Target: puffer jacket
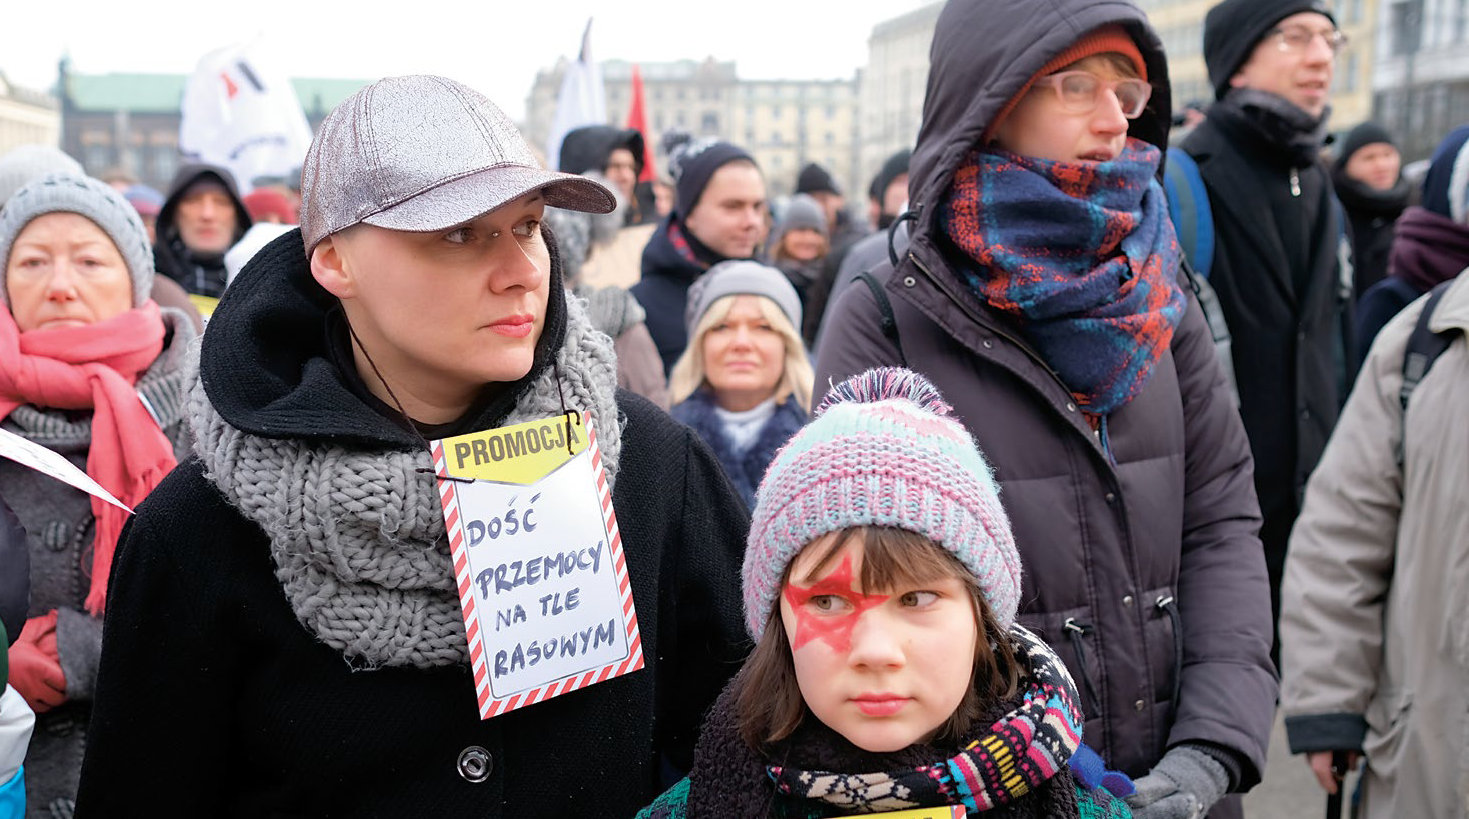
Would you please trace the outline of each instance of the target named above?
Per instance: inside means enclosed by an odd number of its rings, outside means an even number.
[[[846,287],[829,316],[816,367],[818,385],[838,381],[871,366],[905,364],[925,374],[948,398],[994,467],[1025,569],[1020,622],[1046,638],[1084,685],[1085,738],[1111,765],[1134,777],[1146,774],[1168,748],[1186,742],[1226,751],[1240,768],[1234,787],[1241,791],[1259,781],[1272,722],[1277,685],[1270,654],[1271,621],[1249,447],[1199,307],[1190,295],[1186,314],[1146,388],[1108,419],[1110,456],[1063,384],[1008,320],[978,302],[962,282],[952,247],[942,235],[935,215],[959,164],[1004,103],[1040,68],[1085,32],[1108,23],[1121,23],[1139,44],[1156,88],[1149,109],[1131,126],[1131,136],[1162,146],[1169,119],[1167,71],[1160,42],[1135,4],[1120,1],[1068,0],[1029,4],[1002,14],[982,3],[950,1],[937,26],[924,117],[910,176],[910,206],[916,214],[910,245],[896,269],[879,268],[896,322],[897,344],[881,330],[882,312],[868,287]],[[992,48],[973,49],[973,35],[983,30],[1011,33]],[[1210,816],[1240,815],[1237,800],[1225,800]]]
[[[1364,749],[1362,818],[1469,816],[1469,689],[1469,625],[1463,615],[1469,608],[1469,465],[1469,425],[1463,424],[1463,408],[1469,399],[1469,279],[1461,276],[1443,297],[1430,320],[1430,329],[1459,331],[1412,394],[1405,419],[1400,397],[1405,348],[1426,300],[1420,300],[1386,325],[1376,340],[1307,491],[1302,513],[1292,534],[1282,594],[1282,707],[1292,752]]]

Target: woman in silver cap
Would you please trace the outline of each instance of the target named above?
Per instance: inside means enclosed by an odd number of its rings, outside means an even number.
[[[710,453],[693,435],[641,398],[618,390],[611,341],[592,327],[580,302],[566,298],[554,237],[540,225],[545,206],[605,213],[614,199],[595,181],[541,170],[518,131],[488,99],[458,83],[433,76],[381,80],[341,104],[322,124],[304,165],[302,229],[274,240],[247,265],[213,315],[188,416],[197,450],[139,509],[121,545],[113,580],[130,592],[114,596],[78,814],[476,816],[631,815],[690,761],[698,719],[737,666],[743,649],[738,572],[748,520]],[[612,491],[645,656],[645,668],[482,721],[428,440],[562,415],[567,410],[591,413]]]

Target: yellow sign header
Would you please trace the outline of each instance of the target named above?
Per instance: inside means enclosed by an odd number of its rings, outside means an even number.
[[[524,485],[536,483],[584,451],[588,445],[587,433],[581,414],[555,417],[442,439],[448,476]]]

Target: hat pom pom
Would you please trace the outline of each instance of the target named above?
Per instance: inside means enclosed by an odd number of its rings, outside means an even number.
[[[843,403],[872,403],[885,400],[900,399],[906,400],[929,412],[939,416],[950,417],[953,409],[944,399],[936,387],[922,375],[907,369],[892,367],[871,369],[833,386],[813,414],[818,417],[833,405]]]

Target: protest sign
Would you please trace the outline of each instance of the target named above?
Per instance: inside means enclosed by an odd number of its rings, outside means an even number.
[[[590,416],[572,414],[434,441],[431,446],[464,618],[481,718],[489,718],[641,669],[644,663],[631,589],[610,492]]]
[[[0,455],[65,483],[114,505],[130,513],[131,509],[121,502],[84,472],[76,467],[63,456],[49,449],[8,431],[0,428]]]

